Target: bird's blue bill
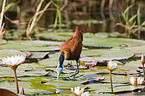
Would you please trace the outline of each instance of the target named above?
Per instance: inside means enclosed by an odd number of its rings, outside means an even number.
[[[58,67],[57,70],[57,80],[58,80],[60,75],[63,70],[63,68]]]

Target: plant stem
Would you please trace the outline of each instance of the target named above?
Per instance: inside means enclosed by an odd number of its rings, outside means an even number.
[[[37,15],[41,7],[43,2],[45,1],[43,0],[41,0],[38,5],[33,19],[31,25],[28,26],[26,34],[27,36],[27,40],[28,38],[31,39],[30,34],[33,28],[36,23]]]
[[[145,75],[144,64],[143,65],[143,71],[144,81],[145,79]]]
[[[15,68],[13,69],[14,73],[16,86],[17,94],[19,93],[19,88],[17,78],[16,69]]]
[[[111,94],[113,94],[113,90],[112,79],[112,73],[111,75],[112,71],[110,71],[109,74],[110,74],[110,78],[111,90]]]
[[[47,4],[42,11],[38,17],[36,21],[37,23],[41,17],[50,5],[52,2],[51,0],[48,4],[47,2]]]
[[[3,0],[3,4],[2,9],[0,15],[1,13],[0,18],[0,49],[2,49],[1,45],[2,43],[2,37],[5,32],[6,31],[3,31],[4,26],[3,19],[4,14],[5,4],[6,0]]]
[[[4,0],[3,3],[1,14],[0,21],[0,28],[1,28],[3,20],[4,11],[5,5],[6,0]]]

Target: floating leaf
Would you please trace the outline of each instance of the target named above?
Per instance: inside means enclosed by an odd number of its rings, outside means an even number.
[[[7,43],[2,45],[3,48],[6,49],[12,49],[24,51],[39,51],[37,52],[42,51],[46,51],[44,52],[49,51],[56,51],[60,50],[60,44],[63,44],[61,43],[51,41],[45,42],[47,41],[10,41]]]
[[[82,51],[81,57],[80,60],[83,61],[88,61],[86,62],[91,61],[95,61],[110,60],[122,60],[132,58],[130,57],[134,56],[134,53],[131,52],[127,50],[121,49],[103,49],[105,50],[101,49],[97,49],[99,50],[94,50]],[[96,55],[97,55],[97,57],[93,56]]]
[[[0,59],[4,57],[10,56],[8,57],[18,55],[24,55],[22,56],[26,57],[26,54],[20,51],[14,50],[8,50],[2,49],[4,50],[0,50]]]

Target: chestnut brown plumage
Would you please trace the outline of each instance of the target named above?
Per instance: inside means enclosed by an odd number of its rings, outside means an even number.
[[[73,36],[71,38],[64,42],[64,43],[61,47],[60,51],[60,55],[58,64],[57,69],[57,79],[58,79],[60,75],[63,70],[63,64],[64,60],[76,60],[77,67],[75,73],[72,75],[70,76],[74,76],[79,73],[79,67],[80,63],[79,60],[82,49],[83,33],[81,30],[80,32],[77,26]]]

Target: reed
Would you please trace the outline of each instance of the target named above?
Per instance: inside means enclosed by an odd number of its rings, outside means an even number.
[[[40,11],[40,9],[44,1],[45,0],[41,0],[38,5],[34,16],[31,18],[28,24],[27,30],[26,33],[27,39],[31,39],[31,38],[30,34],[32,30],[36,24],[40,19],[44,13],[50,5],[52,2],[52,0],[48,3],[47,4],[43,9],[43,10]]]
[[[59,30],[63,29],[62,28],[62,12],[66,6],[66,5],[65,3],[62,7],[61,4],[62,1],[58,1],[55,3],[56,2],[51,3],[56,7],[56,15],[54,25],[54,30],[55,30],[58,23],[59,27]],[[64,0],[63,1],[64,3]]]
[[[140,32],[141,34],[141,29],[145,29],[144,24],[145,26],[145,21],[144,21],[141,23],[140,9],[140,5],[138,6],[137,13],[131,16],[129,14],[129,10],[134,6],[132,5],[131,5],[127,7],[123,13],[122,11],[122,16],[125,23],[124,25],[122,22],[115,24],[118,25],[119,25],[125,28],[125,32],[126,32],[128,37],[130,38],[134,38],[132,37],[135,36],[139,39],[142,38],[139,36],[141,36]]]
[[[2,43],[2,37],[5,32],[4,30],[3,32],[4,26],[3,20],[4,12],[4,11],[6,0],[4,0],[3,3],[1,14],[0,21],[0,49],[2,49],[1,45]]]
[[[127,32],[128,37],[131,38],[132,38],[131,35],[132,30],[134,26],[136,23],[136,21],[134,21],[137,16],[137,14],[134,15],[130,17],[129,15],[129,11],[133,6],[134,5],[129,5],[131,6],[128,6],[122,14],[122,16],[125,22],[125,26],[124,24],[120,24],[124,27],[125,27],[125,32]]]
[[[141,30],[144,29],[145,29],[145,21],[141,22],[140,8],[140,5],[138,5],[137,16],[137,25],[134,26],[134,30],[133,33],[136,34],[139,39],[141,38]]]

